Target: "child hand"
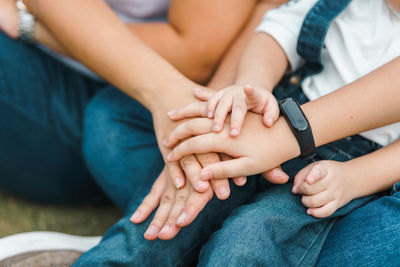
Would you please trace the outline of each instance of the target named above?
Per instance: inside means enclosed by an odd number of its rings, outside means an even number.
[[[332,215],[335,211],[348,203],[355,198],[354,190],[357,187],[353,185],[354,178],[353,180],[348,169],[346,163],[333,161],[320,161],[310,164],[304,168],[296,175],[292,192],[296,194],[303,194],[302,201],[304,206],[308,207],[307,212],[308,214],[318,218],[323,218]]]
[[[279,109],[278,104],[274,96],[266,89],[258,87],[253,87],[249,85],[242,86],[234,85],[221,90],[215,93],[210,93],[204,90],[197,88],[195,90],[195,96],[200,99],[208,102],[205,106],[198,103],[194,103],[185,107],[169,113],[169,117],[174,120],[179,120],[183,118],[198,116],[206,116],[209,118],[214,118],[214,124],[212,128],[216,132],[221,132],[228,113],[232,111],[231,122],[231,127],[230,136],[238,136],[242,126],[244,118],[248,110],[263,115],[263,123],[270,128],[279,116]]]

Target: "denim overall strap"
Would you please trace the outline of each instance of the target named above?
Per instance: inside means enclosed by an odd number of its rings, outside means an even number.
[[[319,0],[311,9],[305,18],[300,33],[297,46],[297,53],[307,62],[296,72],[303,79],[308,76],[320,73],[323,69],[323,66],[321,58],[321,54],[327,32],[332,21],[347,7],[351,0]]]

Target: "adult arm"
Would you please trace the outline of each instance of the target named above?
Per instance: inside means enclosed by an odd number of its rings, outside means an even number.
[[[154,23],[140,23],[128,24],[128,28],[147,45],[166,59],[180,71],[189,78],[198,82],[202,82],[207,81],[224,52],[233,39],[246,22],[254,7],[256,0],[243,1],[239,0],[206,1],[186,0],[171,0],[168,16],[168,22]],[[36,26],[35,33],[35,37],[37,41],[45,44],[55,50],[67,55],[72,56],[66,48],[64,43],[57,40],[59,34],[54,34],[48,29],[48,24],[39,17],[39,21]],[[90,18],[97,10],[88,11],[87,16]],[[101,25],[95,27],[94,30],[101,28]],[[37,4],[32,0],[32,5]],[[106,17],[104,23],[107,23]],[[45,8],[51,8],[51,6]]]

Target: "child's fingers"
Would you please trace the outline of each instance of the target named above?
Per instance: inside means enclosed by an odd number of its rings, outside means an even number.
[[[216,109],[219,102],[224,95],[224,91],[221,90],[214,94],[208,101],[208,112],[207,114],[208,118],[213,118],[215,114]]]
[[[261,95],[257,94],[256,90],[250,85],[245,85],[243,88],[243,90],[246,96],[246,103],[247,105],[250,109],[256,106],[257,106],[261,99]]]
[[[303,205],[309,208],[316,208],[321,207],[334,199],[334,197],[330,192],[326,191],[323,191],[314,195],[310,195],[308,196],[306,195],[302,197],[302,201]]]
[[[322,192],[328,189],[329,185],[329,181],[326,179],[322,179],[311,185],[304,181],[297,187],[297,192],[298,194],[307,195],[314,195]]]
[[[232,109],[231,120],[231,128],[230,135],[234,137],[239,136],[240,132],[245,116],[247,112],[247,106],[245,100],[241,98],[235,97],[233,99]]]
[[[211,133],[212,129],[213,121],[208,119],[192,119],[180,124],[172,131],[164,142],[164,146],[168,147],[168,148],[172,147],[181,140],[182,140],[191,136],[203,135],[204,134]]]
[[[194,102],[182,108],[168,112],[168,117],[172,120],[180,120],[185,118],[196,117],[207,117],[208,110],[207,106],[209,105],[205,102]]]
[[[267,127],[271,127],[276,120],[278,119],[279,115],[279,109],[278,104],[276,98],[272,95],[271,94],[267,101],[264,111],[264,114],[263,119],[264,123]]]
[[[248,167],[252,165],[250,158],[241,157],[243,158],[234,159],[213,164],[210,165],[203,169],[200,174],[202,180],[221,179],[228,177],[235,177],[246,176],[249,171],[244,167]],[[247,174],[246,171],[247,170]]]
[[[244,186],[247,182],[247,177],[245,176],[240,176],[242,177],[238,177],[232,178],[234,183],[238,186]],[[222,161],[230,160],[234,159],[232,157],[226,154],[220,154],[220,157]]]
[[[307,214],[317,218],[323,218],[327,217],[331,215],[337,210],[337,206],[336,201],[330,201],[330,202],[321,207],[317,208],[311,208],[307,209]]]
[[[304,182],[306,177],[312,168],[312,167],[315,163],[314,164],[310,164],[305,167],[298,172],[294,178],[293,186],[292,189],[292,193],[296,194],[300,194],[299,193],[298,189],[300,185]]]
[[[311,185],[327,176],[328,172],[328,171],[327,167],[323,164],[319,162],[319,163],[316,164],[312,166],[312,168],[308,174],[307,175],[305,179],[306,182]]]
[[[205,192],[209,189],[210,185],[208,181],[204,181],[201,179],[199,174],[202,169],[202,167],[195,156],[194,155],[190,155],[185,157],[180,160],[180,165],[184,171],[188,180],[189,180],[193,187],[196,191],[201,193]]]
[[[214,120],[213,131],[218,132],[222,131],[224,123],[228,113],[231,111],[233,102],[233,97],[230,95],[225,95],[219,102],[217,107],[215,111]]]
[[[200,100],[204,101],[208,101],[215,93],[216,92],[210,92],[204,89],[200,88],[195,88],[193,89],[195,97],[199,99]]]

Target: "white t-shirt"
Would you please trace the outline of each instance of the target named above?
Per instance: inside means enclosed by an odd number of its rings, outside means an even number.
[[[320,73],[307,78],[302,82],[302,88],[305,94],[311,101],[336,90],[387,63],[400,55],[400,17],[392,12],[385,0],[353,0],[349,5],[332,23],[327,33],[325,41],[325,46],[322,51],[322,59],[325,69]],[[264,32],[270,34],[281,46],[287,55],[292,69],[296,69],[303,64],[303,60],[297,53],[297,42],[303,21],[308,12],[318,0],[296,0],[266,13],[262,22],[257,29],[258,32]],[[383,146],[387,145],[400,138],[400,122],[388,126],[362,133],[361,135]]]
[[[166,21],[166,16],[169,6],[170,0],[104,0],[116,13],[122,21],[127,22],[141,22],[162,21]],[[80,63],[70,58],[55,52],[43,45],[39,44],[37,46],[47,53],[55,57],[65,64],[79,72],[93,79],[102,80],[100,77],[95,74],[90,70]]]

